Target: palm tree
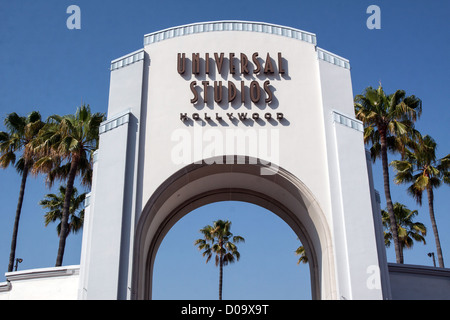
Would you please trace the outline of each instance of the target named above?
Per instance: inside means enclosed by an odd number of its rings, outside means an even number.
[[[91,113],[89,106],[83,105],[77,109],[76,113],[64,116],[52,115],[48,120],[47,126],[43,129],[36,149],[45,151],[47,156],[39,158],[33,169],[37,172],[42,172],[47,174],[47,182],[51,187],[55,180],[66,181],[66,191],[62,214],[60,238],[58,253],[55,266],[62,266],[66,240],[69,230],[70,202],[73,192],[75,179],[78,175],[81,179],[81,184],[90,188],[92,177],[92,161],[94,151],[98,148],[99,138],[99,126],[104,120],[104,115],[100,113]]]
[[[59,186],[59,194],[49,194],[45,195],[45,199],[42,200],[38,203],[45,209],[50,209],[45,214],[45,224],[46,228],[50,223],[56,222],[57,220],[61,221],[64,202],[66,190],[66,186]],[[86,192],[79,195],[77,189],[74,187],[72,196],[70,202],[70,213],[69,232],[76,233],[81,230],[83,226],[84,216],[84,208],[83,204],[86,197]],[[60,236],[61,230],[61,222],[56,227],[58,236]]]
[[[387,150],[403,152],[407,134],[413,135],[413,123],[421,116],[422,106],[421,100],[413,96],[406,97],[404,90],[397,90],[394,94],[386,95],[381,85],[376,90],[371,87],[366,88],[364,94],[355,96],[355,109],[356,117],[364,123],[364,142],[367,144],[371,143],[371,154],[373,161],[381,157],[382,163],[385,196],[390,220],[390,227],[394,243],[397,263],[403,263],[403,258],[401,253],[398,235],[390,189],[390,183]]]
[[[207,258],[206,263],[209,262],[213,254],[215,254],[215,263],[217,267],[218,265],[220,270],[219,285],[219,300],[222,300],[223,267],[240,259],[240,254],[235,243],[245,242],[244,238],[240,236],[235,236],[230,232],[231,226],[231,222],[229,221],[218,220],[213,223],[213,226],[208,225],[199,231],[203,234],[203,239],[197,239],[194,244],[198,246],[199,250],[203,250],[203,256]]]
[[[394,212],[398,226],[398,232],[401,250],[403,251],[405,248],[410,249],[414,246],[414,241],[426,243],[424,236],[426,236],[427,230],[424,224],[419,222],[414,222],[413,220],[418,214],[418,210],[410,210],[404,205],[397,202],[394,205]],[[385,242],[386,247],[389,247],[391,244],[392,235],[389,230],[390,230],[390,221],[388,212],[382,209],[382,220],[385,230],[384,234]]]
[[[8,272],[12,272],[14,267],[14,262],[15,258],[19,224],[24,196],[27,178],[36,156],[31,145],[36,138],[40,129],[45,125],[41,120],[41,115],[35,111],[30,113],[27,117],[23,117],[14,113],[8,114],[4,122],[9,132],[0,132],[0,167],[6,168],[11,164],[15,164],[16,169],[22,176],[18,202],[15,217],[8,268]],[[17,160],[18,155],[19,159]]]
[[[427,193],[430,218],[435,239],[439,264],[440,268],[444,268],[444,262],[434,210],[434,196],[433,189],[437,188],[444,182],[450,185],[450,154],[441,159],[436,159],[436,152],[437,144],[431,137],[427,135],[423,137],[419,135],[413,144],[411,150],[406,150],[404,159],[393,161],[391,164],[397,172],[395,178],[396,184],[411,183],[407,190],[420,205],[422,204],[422,195],[425,190]]]
[[[308,259],[304,248],[305,247],[301,246],[296,249],[295,254],[298,256],[300,256],[298,261],[297,263],[298,265],[302,263],[305,264],[309,263],[308,262]]]

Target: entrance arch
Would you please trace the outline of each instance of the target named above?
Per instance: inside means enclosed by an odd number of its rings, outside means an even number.
[[[309,259],[312,299],[336,299],[336,281],[331,233],[323,212],[313,195],[301,181],[283,168],[269,167],[259,159],[235,156],[232,163],[227,162],[228,157],[209,159],[199,164],[191,164],[180,170],[165,181],[153,194],[147,202],[137,223],[133,256],[132,287],[132,299],[144,300],[152,297],[152,280],[153,266],[158,248],[165,236],[174,224],[188,213],[206,204],[229,200],[241,201],[255,204],[267,209],[277,215],[289,225],[299,238],[305,249]],[[271,175],[261,175],[261,169],[272,170]]]
[[[389,296],[388,268],[376,194],[372,184],[370,161],[364,148],[363,124],[355,119],[349,60],[319,48],[314,34],[292,28],[257,22],[233,21],[215,21],[176,27],[146,35],[143,48],[113,61],[111,65],[111,78],[107,120],[100,127],[100,146],[94,158],[92,191],[86,209],[80,269],[80,299],[151,299],[151,275],[154,256],[163,237],[174,223],[184,215],[200,205],[222,200],[243,200],[266,208],[278,215],[299,235],[311,260],[313,299],[381,299]],[[253,157],[241,162],[211,161],[224,159],[223,154]],[[270,160],[282,168],[268,167],[255,159]],[[262,174],[262,168],[273,174]]]

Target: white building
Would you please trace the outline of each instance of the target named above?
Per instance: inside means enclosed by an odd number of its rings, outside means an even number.
[[[245,21],[217,21],[180,26],[145,35],[144,48],[112,62],[108,119],[100,128],[101,139],[94,170],[93,187],[86,212],[80,268],[52,269],[8,274],[9,282],[0,286],[0,298],[66,297],[82,299],[151,299],[153,264],[158,247],[165,235],[180,218],[199,206],[222,200],[238,200],[254,203],[270,210],[282,218],[300,238],[309,258],[313,299],[381,299],[450,297],[448,270],[411,266],[387,265],[376,191],[373,188],[371,166],[364,147],[362,123],[355,119],[349,61],[318,47],[315,34],[283,26]],[[65,295],[61,293],[61,282],[68,282]],[[41,289],[46,283],[58,292]]]

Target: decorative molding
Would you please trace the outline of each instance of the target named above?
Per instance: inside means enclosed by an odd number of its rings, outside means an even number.
[[[98,160],[98,155],[99,153],[98,148],[95,152],[94,150],[93,157],[93,163],[95,164]]]
[[[112,117],[113,118],[109,119],[101,124],[99,128],[99,133],[100,135],[106,132],[114,129],[120,126],[129,122],[130,116],[130,110],[128,110],[124,112]]]
[[[58,267],[37,269],[6,273],[5,276],[8,282],[20,280],[39,279],[53,277],[77,275],[79,274],[80,266],[69,266],[65,267]]]
[[[85,198],[84,205],[85,208],[89,207],[90,203],[91,193],[87,193]]]
[[[430,276],[439,277],[444,277],[450,279],[450,269],[446,268],[430,267],[431,266],[414,265],[402,264],[388,263],[389,273],[410,274]]]
[[[353,129],[358,131],[360,132],[364,132],[364,129],[363,124],[361,121],[354,119],[351,118],[335,111],[333,111],[333,121]]]
[[[120,58],[116,59],[111,62],[111,65],[110,70],[113,71],[119,69],[137,62],[143,60],[145,56],[144,52],[144,48],[134,52]]]
[[[7,282],[4,282],[0,283],[0,292],[7,292],[11,290],[11,284],[8,280]]]
[[[239,21],[213,21],[211,22],[206,22],[190,24],[174,27],[144,35],[144,47],[151,44],[169,39],[188,35],[209,32],[238,31],[264,33],[282,36],[306,42],[317,46],[317,39],[316,34],[289,27],[261,22]],[[139,61],[143,60],[145,56],[143,48],[134,52],[112,61],[110,69],[112,71],[125,67]],[[346,69],[350,69],[350,65],[349,60],[332,53],[321,48],[317,48],[317,54],[319,59],[324,61]]]
[[[212,21],[185,25],[174,27],[148,34],[144,36],[144,46],[150,45],[150,44],[177,37],[193,34],[208,32],[223,31],[240,31],[265,33],[287,37],[307,42],[315,45],[317,44],[316,35],[312,33],[288,27],[267,23],[243,21]]]
[[[318,56],[319,59],[335,65],[346,69],[350,69],[350,65],[349,60],[348,60],[330,52],[320,48],[317,48],[317,52]]]

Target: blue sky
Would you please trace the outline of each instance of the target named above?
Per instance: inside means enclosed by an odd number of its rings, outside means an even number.
[[[3,119],[8,113],[15,112],[24,115],[38,109],[44,118],[54,114],[74,113],[81,102],[89,103],[94,111],[107,112],[109,88],[109,62],[114,59],[143,47],[144,34],[187,23],[217,20],[240,20],[259,21],[284,25],[315,33],[320,47],[349,59],[351,64],[354,95],[359,94],[368,86],[377,86],[380,80],[388,94],[401,88],[409,95],[414,94],[423,100],[423,114],[416,127],[424,134],[430,134],[438,142],[438,157],[450,153],[449,131],[450,107],[447,97],[450,69],[450,29],[449,25],[450,1],[399,0],[285,1],[181,1],[177,0],[155,1],[134,0],[124,1],[0,1],[0,130],[4,130]],[[309,283],[302,277],[309,272],[305,266],[297,266],[293,252],[298,241],[286,224],[273,214],[253,206],[236,203],[227,203],[200,209],[181,220],[171,231],[163,243],[156,262],[155,274],[159,274],[154,291],[154,298],[184,298],[215,299],[217,295],[218,270],[211,264],[207,266],[192,244],[199,235],[198,230],[218,217],[233,220],[233,230],[247,239],[247,243],[242,245],[242,261],[225,269],[224,298],[309,299]],[[28,179],[19,232],[17,256],[24,259],[18,270],[54,266],[58,243],[55,226],[44,227],[43,212],[37,203],[51,190],[45,189],[42,176]],[[12,229],[20,182],[20,178],[13,169],[0,170],[0,283],[7,268]],[[432,265],[427,253],[435,250],[427,206],[419,207],[405,192],[406,186],[392,186],[393,199],[420,211],[419,220],[428,225],[427,245],[418,244],[405,254],[405,263]],[[450,219],[449,186],[443,186],[435,193],[435,210],[445,259],[450,266]],[[80,264],[81,235],[69,235],[64,265]],[[81,7],[81,30],[67,30],[67,7],[73,3]],[[374,4],[381,8],[381,30],[370,30],[366,27],[367,7]],[[256,235],[248,224],[256,218],[262,226],[267,226],[267,243],[261,247],[255,246]],[[375,185],[384,201],[380,164],[374,164]],[[185,282],[170,282],[170,276],[186,274]],[[396,261],[390,248],[388,252],[388,261]],[[300,279],[292,287],[292,278]],[[239,213],[245,211],[245,217]]]

